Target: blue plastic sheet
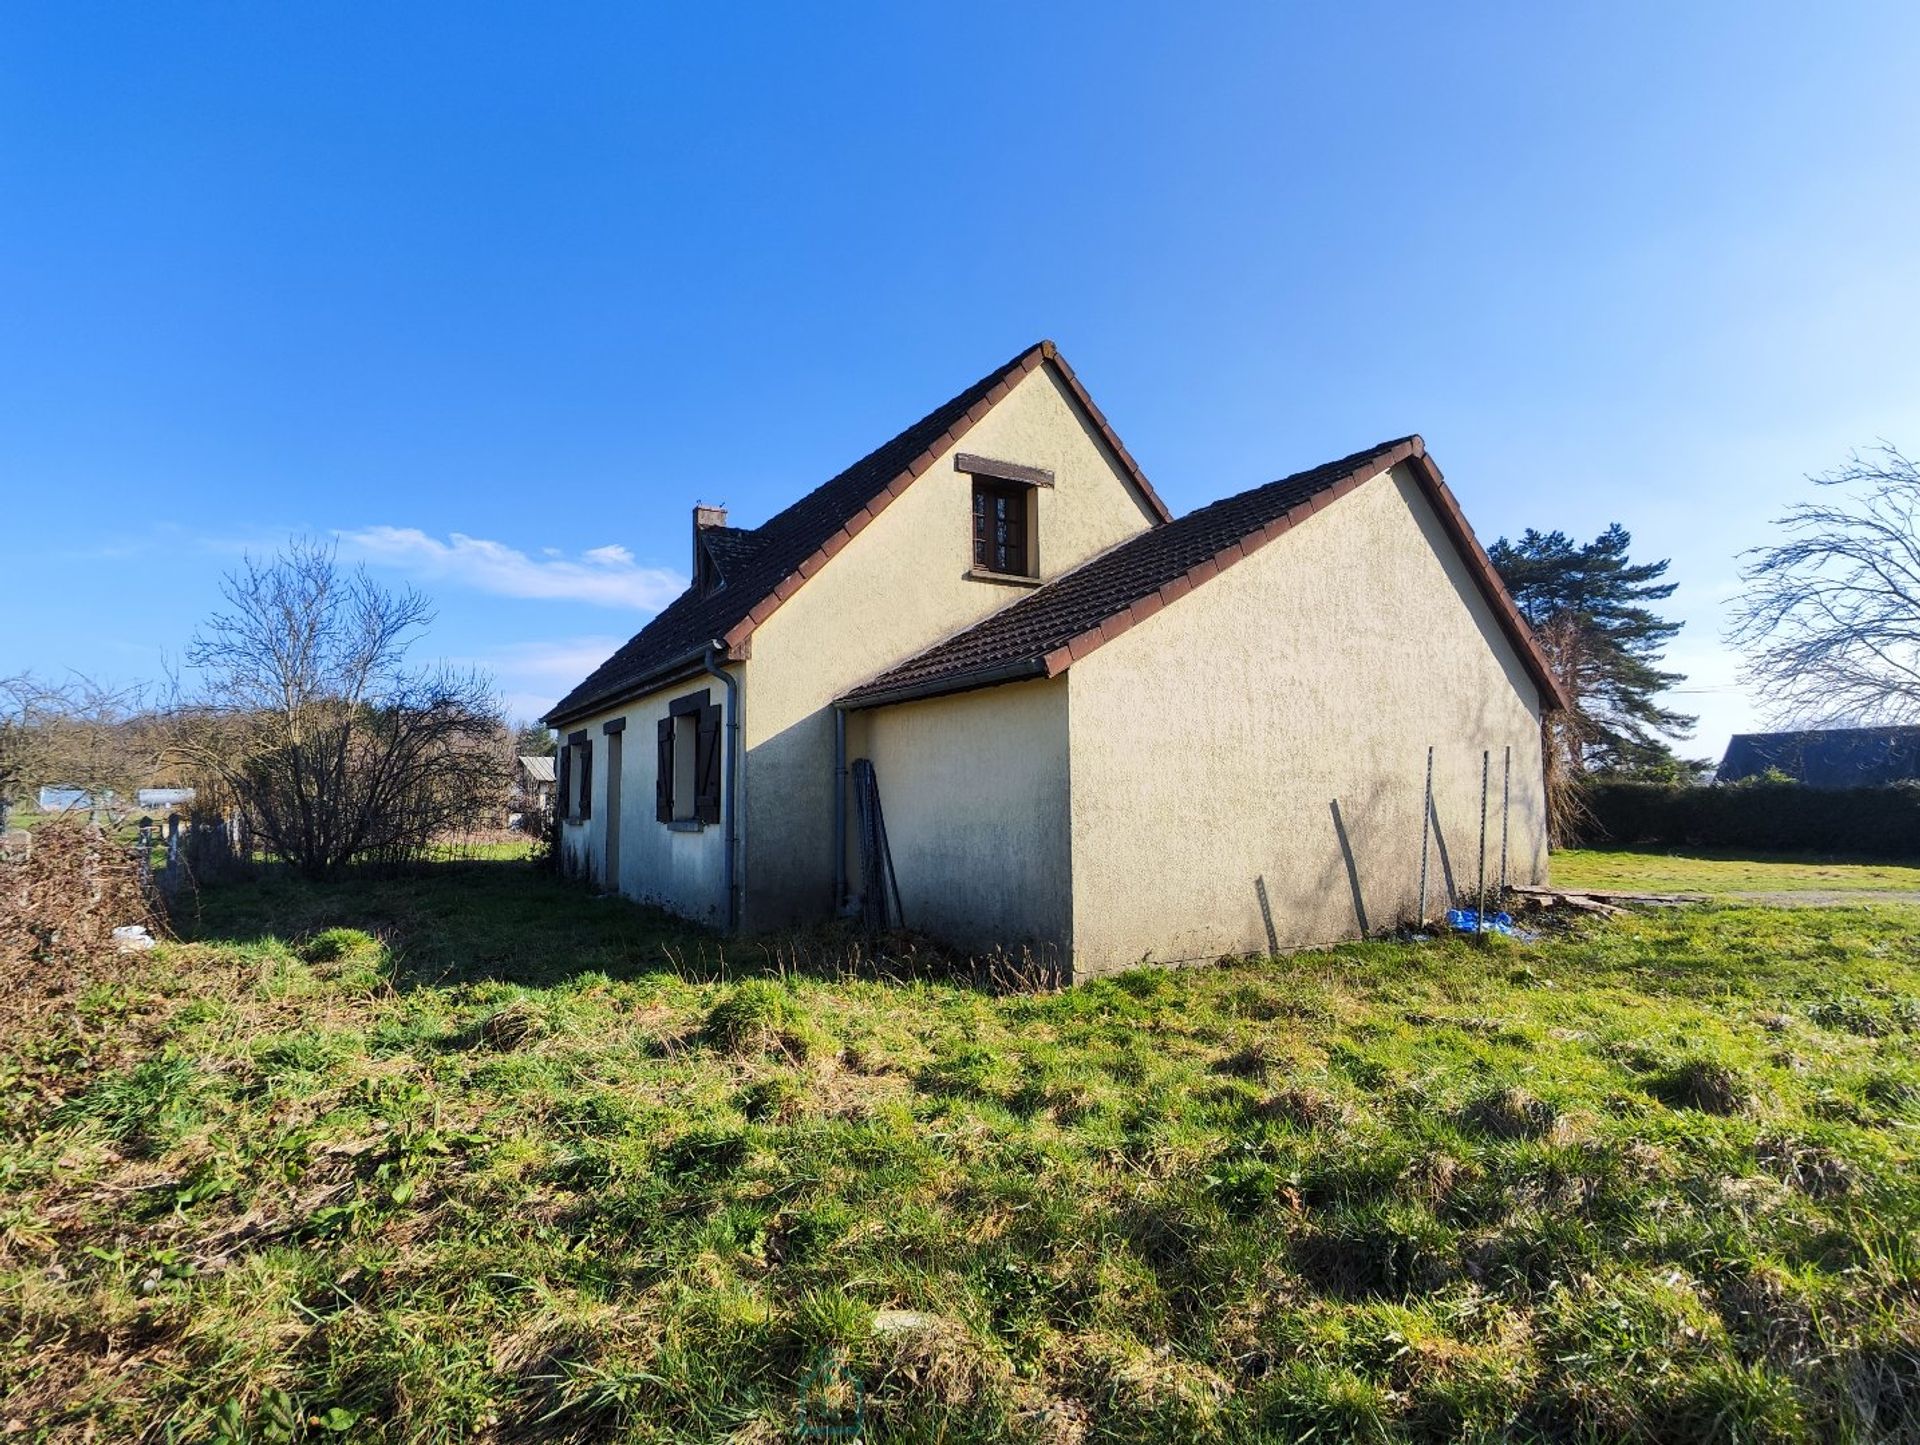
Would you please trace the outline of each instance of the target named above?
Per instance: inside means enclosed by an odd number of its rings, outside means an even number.
[[[1451,909],[1446,915],[1446,923],[1454,930],[1468,933],[1495,932],[1510,936],[1520,936],[1511,916],[1504,911],[1487,915],[1483,921],[1477,909]]]

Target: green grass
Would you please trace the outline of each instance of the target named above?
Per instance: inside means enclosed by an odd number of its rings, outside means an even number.
[[[997,997],[953,984],[833,978],[824,937],[769,958],[502,864],[445,865],[415,878],[311,887],[278,880],[209,894],[196,942],[166,947],[20,1021],[0,1058],[0,1429],[57,1439],[780,1440],[861,1400],[869,1440],[1872,1440],[1920,1433],[1920,910],[1707,908],[1636,916],[1531,944],[1383,943],[1187,972],[1134,972],[1054,994]]]
[[[1689,892],[1716,895],[1756,892],[1920,891],[1920,867],[1879,861],[1802,857],[1750,858],[1704,850],[1662,852],[1606,849],[1571,849],[1553,853],[1550,866],[1552,881],[1559,887],[1658,892]]]

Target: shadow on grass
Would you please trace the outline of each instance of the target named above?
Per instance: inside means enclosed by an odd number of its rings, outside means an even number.
[[[400,990],[492,981],[547,987],[589,973],[624,979],[659,973],[701,983],[770,975],[945,982],[992,993],[1057,984],[1056,972],[1033,960],[1003,957],[965,959],[909,934],[872,938],[838,927],[764,937],[730,938],[655,908],[610,895],[596,895],[515,859],[428,862],[406,870],[357,873],[320,883],[281,873],[205,888],[198,898],[198,914],[176,922],[182,937],[208,943],[251,944],[276,939],[293,944],[333,927],[355,928],[381,939],[392,957],[392,983]]]
[[[1920,857],[1848,853],[1828,853],[1687,845],[1683,844],[1592,842],[1554,848],[1554,854],[1569,852],[1603,857],[1640,858],[1827,868],[1832,867],[1855,867],[1909,869],[1920,868]]]

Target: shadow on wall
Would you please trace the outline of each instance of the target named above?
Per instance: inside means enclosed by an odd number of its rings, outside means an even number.
[[[1344,866],[1358,930],[1363,937],[1371,932],[1368,919],[1360,876],[1352,845],[1338,798],[1333,798],[1329,803],[1333,826]]]
[[[1259,926],[1268,952],[1330,940],[1330,936],[1366,935],[1413,920],[1423,901],[1428,918],[1440,917],[1449,907],[1468,905],[1479,886],[1478,841],[1481,748],[1441,748],[1436,759],[1435,799],[1426,809],[1424,840],[1421,827],[1425,790],[1423,770],[1401,785],[1383,782],[1328,799],[1325,859],[1300,893],[1288,892],[1295,880],[1283,879],[1278,911],[1267,873],[1251,879]],[[1486,884],[1490,890],[1498,886],[1501,865],[1502,747],[1490,749],[1487,778]],[[1467,876],[1459,876],[1441,813],[1444,797],[1468,798],[1466,824],[1468,835]],[[1524,878],[1529,848],[1521,839],[1518,875]],[[1317,925],[1289,912],[1295,907],[1319,920]],[[1461,805],[1450,808],[1460,823]]]

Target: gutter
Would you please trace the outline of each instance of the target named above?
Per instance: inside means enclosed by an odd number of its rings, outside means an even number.
[[[705,661],[713,649],[718,648],[724,658],[732,655],[724,643],[714,642],[662,665],[647,673],[608,692],[570,707],[563,713],[556,709],[543,716],[539,721],[551,728],[562,729],[573,720],[611,709],[628,700],[660,689],[674,682],[706,672]]]
[[[840,698],[834,705],[839,710],[856,711],[965,692],[1012,682],[1042,678],[1050,675],[1044,659],[1031,658],[990,669],[901,686],[870,694]]]
[[[745,813],[740,801],[744,770],[742,764],[742,692],[739,680],[718,663],[727,653],[726,644],[715,639],[696,657],[701,669],[721,682],[726,691],[726,751],[727,773],[722,812],[725,847],[723,862],[723,889],[727,896],[729,929],[736,932],[743,924],[745,893]]]

